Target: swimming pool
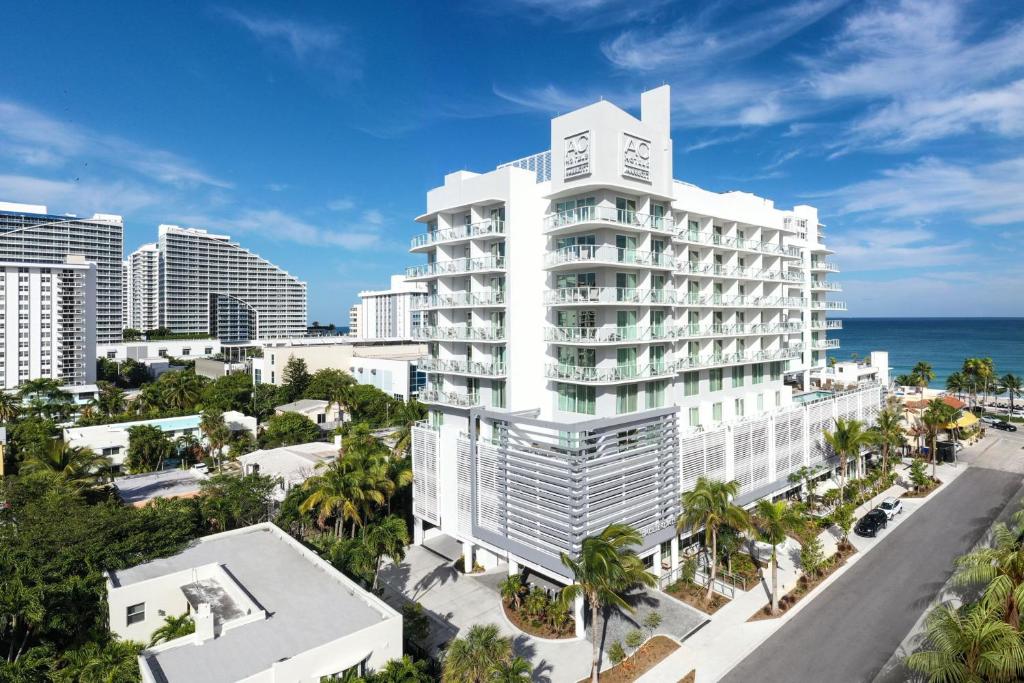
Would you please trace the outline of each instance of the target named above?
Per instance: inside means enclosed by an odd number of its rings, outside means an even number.
[[[190,415],[188,416],[182,416],[125,423],[119,426],[126,429],[130,427],[142,425],[150,425],[155,426],[165,432],[172,432],[190,430],[199,428],[201,416],[197,415]]]
[[[792,396],[795,403],[804,403],[830,398],[834,395],[833,392],[818,390]]]

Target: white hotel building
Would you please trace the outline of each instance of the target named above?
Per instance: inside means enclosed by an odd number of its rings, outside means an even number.
[[[359,309],[362,318],[357,325],[358,336],[363,339],[411,339],[412,328],[420,324],[423,313],[423,307],[419,305],[426,296],[427,288],[423,282],[407,282],[404,275],[392,275],[389,290],[359,291],[361,302]],[[350,322],[350,334],[353,327]]]
[[[414,431],[413,458],[417,541],[443,532],[462,542],[467,566],[507,561],[511,570],[523,565],[557,580],[569,581],[558,554],[576,552],[583,538],[614,522],[631,523],[645,535],[641,554],[659,574],[663,558],[674,568],[680,547],[675,531],[680,495],[701,476],[740,481],[742,505],[789,490],[788,474],[801,466],[830,463],[821,433],[838,416],[870,419],[880,406],[881,388],[870,385],[841,395],[807,394],[794,399],[794,385],[807,388],[811,369],[823,366],[834,343],[825,333],[840,326],[825,315],[845,306],[825,296],[838,288],[825,277],[833,271],[814,207],[777,208],[772,201],[742,192],[714,193],[674,179],[668,86],[642,94],[639,119],[604,100],[551,120],[551,149],[485,173],[454,172],[428,194],[424,233],[413,239],[411,252],[426,255],[427,263],[407,269],[408,280],[426,283],[425,321],[415,334],[430,346],[420,368],[430,374],[419,399],[430,407],[428,420]]]

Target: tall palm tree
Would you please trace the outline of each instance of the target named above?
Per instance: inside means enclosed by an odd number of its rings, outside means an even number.
[[[957,570],[952,578],[958,585],[972,585],[985,584],[981,602],[988,607],[999,611],[1007,623],[1015,627],[1019,625],[1024,599],[1024,550],[1019,533],[1011,530],[1002,522],[994,526],[991,545],[980,548],[956,560]]]
[[[487,681],[494,667],[499,663],[509,661],[512,657],[511,639],[501,636],[498,627],[492,624],[484,625],[477,624],[471,627],[465,636],[452,642],[444,655],[442,679],[445,683],[483,683]]]
[[[309,494],[299,507],[301,513],[316,511],[319,524],[322,528],[329,519],[334,518],[335,535],[340,537],[345,522],[350,522],[353,538],[357,528],[363,526],[377,507],[382,506],[394,490],[394,485],[388,477],[386,463],[380,459],[347,453],[344,457],[336,460],[325,467],[323,473],[307,480],[304,485]]]
[[[739,492],[739,481],[724,482],[700,477],[697,481],[694,489],[681,495],[681,503],[682,511],[677,521],[677,534],[687,529],[698,529],[704,527],[705,544],[710,548],[710,560],[709,581],[704,601],[710,602],[713,592],[714,583],[717,573],[717,541],[719,528],[724,525],[740,530],[749,527],[749,520],[746,511],[732,502]]]
[[[979,605],[956,609],[947,605],[940,605],[930,612],[926,622],[926,642],[931,648],[912,653],[906,660],[907,668],[925,675],[928,683],[1003,681],[1018,681],[1024,672],[1024,643],[1016,629],[1000,619],[998,613],[989,608]]]
[[[955,420],[957,411],[940,399],[936,398],[929,402],[922,414],[921,419],[929,446],[929,454],[932,464],[932,478],[936,478],[937,466],[937,440],[939,432],[944,429]]]
[[[195,623],[192,617],[186,613],[178,616],[171,615],[167,615],[164,620],[164,624],[155,630],[150,639],[149,648],[161,642],[172,640],[195,632]]]
[[[890,449],[904,444],[905,432],[900,413],[894,408],[887,407],[879,411],[874,425],[871,430],[874,441],[882,448],[882,471],[888,474]]]
[[[412,430],[416,423],[425,418],[426,408],[414,399],[410,399],[407,403],[403,403],[396,411],[393,417],[397,430],[391,435],[395,442],[393,454],[407,456],[411,450]]]
[[[0,391],[0,423],[9,423],[16,419],[21,411],[21,401],[15,395],[6,392]]]
[[[844,504],[844,490],[846,485],[847,469],[848,462],[852,458],[856,458],[859,464],[861,449],[871,443],[872,437],[864,428],[864,424],[858,420],[837,418],[835,430],[831,432],[825,431],[824,436],[826,441],[839,458],[840,476],[840,492],[839,505]]]
[[[947,378],[946,383],[946,390],[954,394],[958,399],[970,390],[970,382],[966,375],[960,371],[952,372]]]
[[[918,361],[911,371],[910,375],[914,380],[914,384],[921,391],[928,386],[930,382],[934,380],[936,375],[930,363],[923,361]]]
[[[201,383],[194,373],[186,371],[177,371],[166,374],[160,381],[162,395],[165,403],[174,410],[183,411],[193,409],[199,399],[201,387]]]
[[[101,644],[92,640],[78,649],[68,651],[61,657],[62,667],[54,672],[55,681],[82,683],[127,683],[139,680],[138,654],[143,647],[142,643],[119,640],[115,637]]]
[[[612,523],[596,536],[589,536],[582,541],[579,555],[575,560],[565,553],[561,553],[561,562],[574,576],[574,583],[562,589],[560,597],[563,606],[568,607],[579,597],[584,597],[590,603],[593,654],[592,652],[591,683],[598,683],[600,660],[599,618],[604,607],[609,606],[632,612],[632,608],[625,599],[625,593],[635,585],[655,586],[656,580],[645,568],[632,549],[642,543],[642,535],[628,524]]]
[[[405,550],[410,542],[407,525],[402,518],[392,515],[388,515],[378,522],[368,527],[364,527],[363,542],[367,549],[374,559],[374,571],[371,589],[376,590],[381,563],[384,556],[391,558],[396,564],[400,564],[405,558]]]
[[[1024,391],[1024,383],[1020,377],[1010,373],[1008,373],[999,379],[999,385],[1002,391],[1008,394],[1010,406],[1011,415],[1015,407],[1015,398],[1021,396]]]
[[[409,655],[405,655],[400,659],[391,659],[380,669],[374,672],[372,679],[373,683],[430,683],[435,680],[427,671],[427,664],[425,660],[414,660]]]
[[[231,433],[221,412],[208,410],[203,413],[201,417],[199,427],[209,446],[210,453],[215,459],[218,467],[218,471],[222,471],[222,452],[224,447],[230,439]]]
[[[753,519],[753,524],[761,539],[772,546],[771,559],[772,585],[771,590],[771,612],[775,615],[778,611],[778,575],[777,546],[785,541],[788,533],[803,523],[798,513],[784,501],[773,502],[763,499],[757,502]]]
[[[20,472],[26,475],[42,472],[57,474],[73,487],[80,489],[91,487],[102,481],[104,474],[110,466],[110,460],[86,447],[72,447],[62,440],[53,440],[43,452],[32,452],[21,465]]]
[[[532,668],[527,660],[517,656],[505,661],[499,662],[493,667],[487,680],[491,683],[529,683],[532,679]]]

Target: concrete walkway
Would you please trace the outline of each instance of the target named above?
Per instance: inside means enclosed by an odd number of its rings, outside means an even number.
[[[859,552],[789,611],[777,618],[750,622],[749,618],[769,602],[771,574],[766,569],[762,583],[745,592],[738,592],[735,598],[712,617],[711,622],[686,641],[681,648],[638,680],[643,683],[675,681],[692,669],[697,670],[697,683],[717,681],[798,614],[887,535],[885,531],[877,538],[864,539],[851,534],[850,540]],[[791,538],[778,549],[780,594],[784,595],[794,587],[801,574],[799,567],[799,544]],[[949,484],[967,468],[962,464],[958,467],[939,466],[938,475],[945,484],[927,498],[904,500],[905,512],[889,523],[888,530],[905,522],[913,513],[934,496],[945,490]],[[901,495],[906,490],[896,485],[857,509],[858,517],[877,505],[884,497]],[[838,533],[833,529],[821,531],[819,538],[827,555],[834,552],[838,543]]]

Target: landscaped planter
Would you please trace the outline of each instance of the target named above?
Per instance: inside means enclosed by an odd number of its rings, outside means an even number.
[[[631,683],[658,664],[681,646],[677,642],[663,635],[655,635],[637,648],[632,654],[621,662],[608,669],[601,672],[600,679],[603,683]],[[589,683],[590,677],[580,680],[579,683]]]
[[[665,592],[675,598],[698,610],[710,615],[716,612],[730,602],[730,599],[712,591],[711,601],[705,601],[706,588],[683,580],[680,580],[666,587]]]
[[[539,638],[557,640],[575,638],[575,620],[570,617],[565,625],[560,628],[552,627],[545,619],[535,619],[528,616],[520,610],[516,610],[505,601],[501,601],[505,617],[520,631]]]
[[[779,599],[779,610],[775,615],[770,613],[770,604],[759,610],[747,620],[755,621],[780,617],[784,614],[832,574],[845,564],[849,557],[858,551],[848,542],[840,546],[839,550],[828,560],[828,566],[815,577],[801,576],[797,582],[797,586]]]

